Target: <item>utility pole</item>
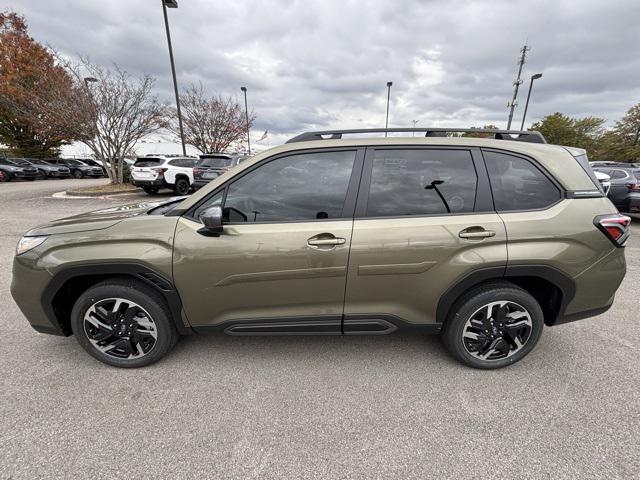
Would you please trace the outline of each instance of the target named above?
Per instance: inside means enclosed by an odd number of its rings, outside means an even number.
[[[412,120],[414,130],[416,128],[416,124],[420,121],[418,120]],[[415,136],[415,131],[413,131],[412,134],[412,136]]]
[[[519,87],[523,82],[521,78],[522,69],[526,61],[526,57],[527,53],[531,48],[525,44],[520,50],[521,55],[517,65],[519,65],[517,77],[514,83],[514,91],[513,96],[511,102],[507,105],[510,109],[507,126],[508,131],[511,127],[512,120],[513,118],[514,110],[517,104],[516,100],[517,98]]]

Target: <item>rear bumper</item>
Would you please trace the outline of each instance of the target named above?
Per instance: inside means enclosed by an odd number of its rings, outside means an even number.
[[[626,213],[640,213],[640,193],[630,193],[629,196],[627,204],[625,210]]]
[[[164,178],[160,177],[160,178],[146,180],[139,180],[132,178],[131,178],[130,182],[135,186],[140,187],[151,186],[160,187],[165,186],[166,182],[165,184]]]
[[[574,278],[575,286],[575,295],[559,318],[552,325],[556,325],[566,323],[602,314],[610,308],[614,301],[615,294],[624,278],[626,271],[625,248],[615,248],[607,255],[594,264],[589,268]]]
[[[194,189],[198,189],[203,187],[205,186],[213,180],[214,179],[208,180],[196,178],[195,178],[192,186]]]

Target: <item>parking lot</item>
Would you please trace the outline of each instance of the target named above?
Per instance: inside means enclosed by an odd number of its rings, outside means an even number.
[[[51,198],[51,194],[79,185],[74,179],[0,184],[0,306],[0,478],[116,478],[446,478],[637,478],[640,470],[640,333],[638,287],[640,280],[640,221],[635,219],[627,249],[628,272],[613,307],[603,316],[545,330],[537,348],[517,365],[497,371],[477,371],[456,363],[443,349],[438,338],[402,335],[347,337],[239,337],[217,336],[184,338],[164,361],[140,370],[119,370],[94,361],[73,339],[37,334],[28,324],[10,296],[11,266],[15,245],[24,231],[52,219],[145,198],[145,193],[106,198]],[[104,180],[80,180],[83,185],[103,184]]]

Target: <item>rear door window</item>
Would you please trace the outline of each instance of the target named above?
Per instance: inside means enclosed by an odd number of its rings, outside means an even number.
[[[431,215],[473,212],[475,205],[477,177],[471,154],[469,150],[421,149],[376,149],[373,158],[370,187],[366,210],[366,217],[378,217],[420,215]]]
[[[542,171],[531,162],[524,158],[508,154],[491,151],[483,151],[484,156],[490,179],[495,206],[497,211],[511,211],[545,209],[561,199],[561,191]]]

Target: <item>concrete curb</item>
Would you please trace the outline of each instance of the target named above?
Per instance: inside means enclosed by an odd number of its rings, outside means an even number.
[[[82,197],[86,198],[91,197],[98,197],[118,195],[125,194],[135,193],[139,191],[138,187],[133,187],[129,189],[117,192],[105,193],[107,192],[84,192],[80,191],[68,190],[64,192],[67,196],[74,197]]]
[[[137,190],[130,190],[132,191],[121,192],[108,194],[100,193],[102,194],[85,195],[81,195],[77,193],[73,194],[70,194],[66,191],[59,192],[51,194],[51,198],[62,199],[96,199],[116,197],[122,195],[129,195],[133,193],[137,193]]]

